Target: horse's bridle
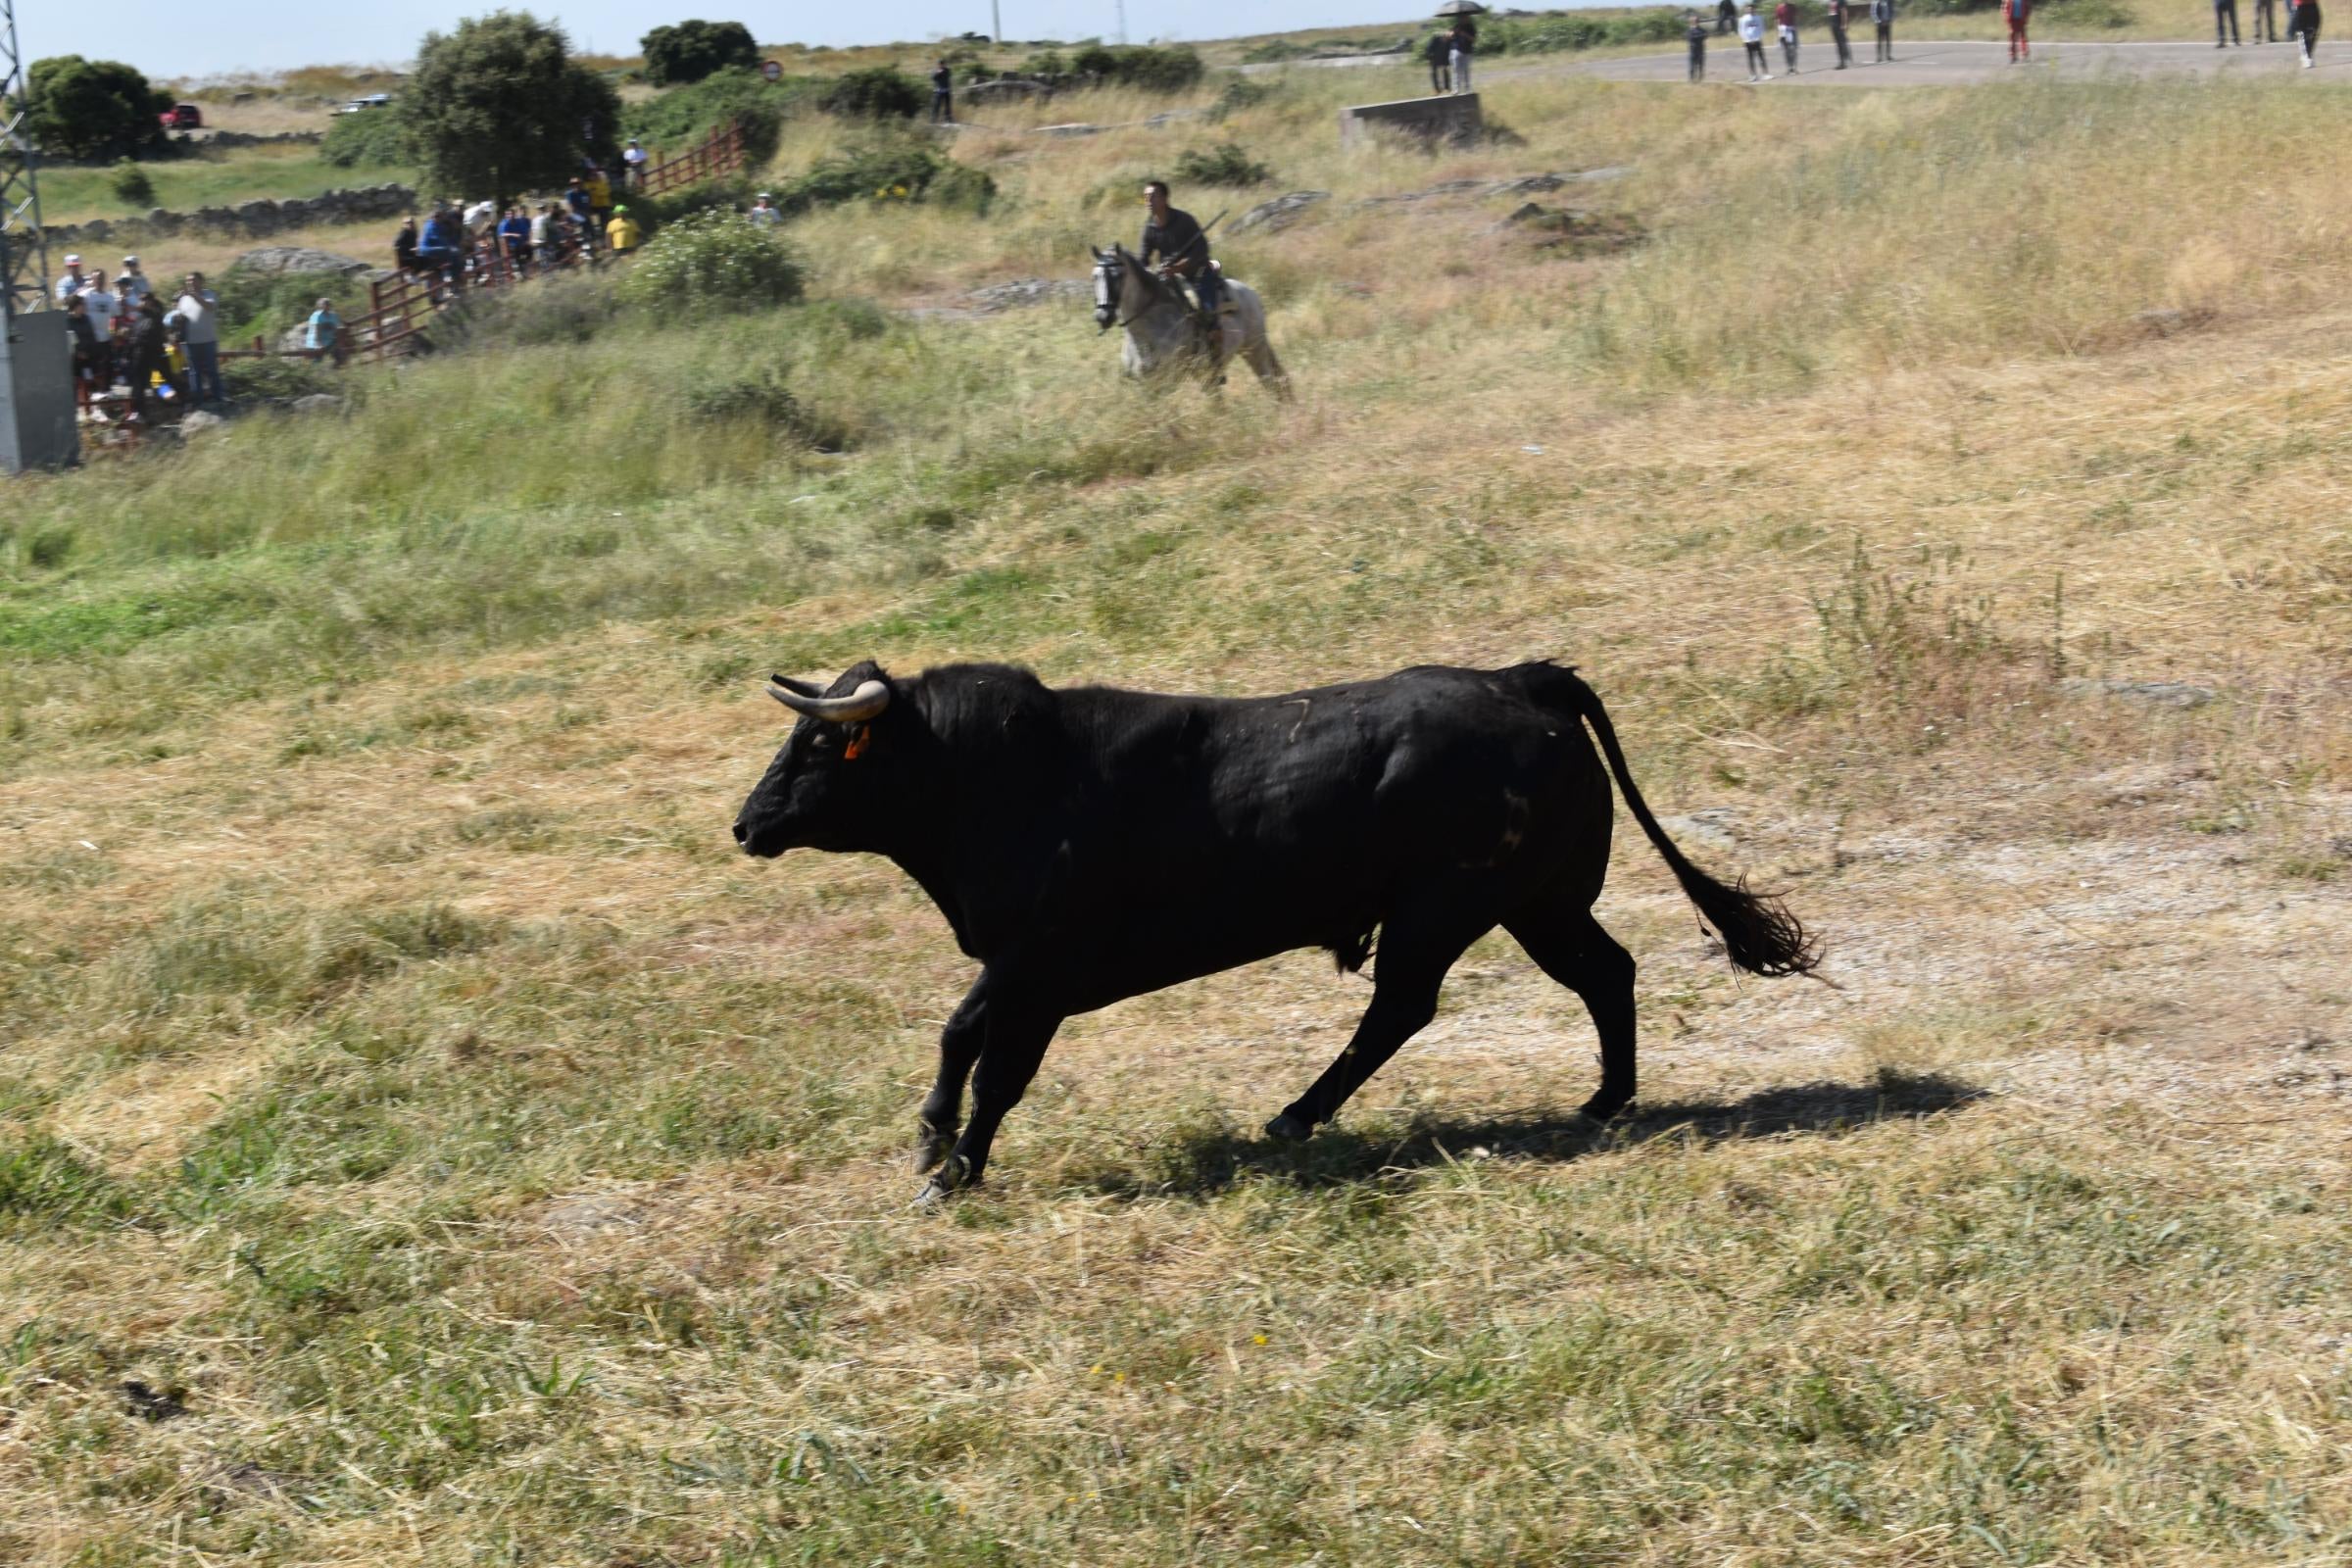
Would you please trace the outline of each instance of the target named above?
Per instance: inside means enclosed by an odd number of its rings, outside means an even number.
[[[1123,292],[1123,265],[1114,254],[1106,259],[1098,252],[1095,272],[1100,285],[1095,310],[1099,332],[1106,332],[1114,326],[1126,326],[1129,320],[1119,318],[1119,300]]]

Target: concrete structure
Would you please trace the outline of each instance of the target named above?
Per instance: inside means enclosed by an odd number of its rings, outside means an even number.
[[[0,475],[67,466],[78,461],[79,447],[70,336],[65,313],[53,310],[11,314],[0,324]]]
[[[1389,130],[1435,141],[1469,142],[1483,135],[1483,116],[1478,93],[1466,93],[1420,98],[1344,108],[1340,113],[1341,144],[1346,147],[1365,140],[1378,130]]]

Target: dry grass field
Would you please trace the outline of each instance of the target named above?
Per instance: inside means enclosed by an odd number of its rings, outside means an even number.
[[[2192,1565],[2352,1561],[2352,174],[2322,156],[2352,101],[2305,83],[2010,83],[1954,93],[1753,96],[1525,77],[1489,95],[1526,144],[1445,155],[1331,147],[1342,83],[1298,79],[1208,125],[1045,139],[1010,115],[956,143],[1003,191],[987,219],[877,201],[795,223],[812,302],[718,321],[580,318],[579,341],[463,348],[355,384],[343,417],[252,416],[185,452],[16,484],[0,535],[0,1561],[14,1565],[1038,1563]],[[919,1215],[905,1159],[937,1028],[969,976],[941,920],[887,863],[808,856],[747,863],[726,827],[783,732],[760,675],[1004,658],[1057,679],[1232,692],[1547,655],[1577,662],[1610,704],[1644,790],[1695,858],[1782,890],[1827,944],[1826,984],[1735,977],[1630,825],[1600,915],[1642,961],[1642,1101],[1605,1132],[1575,1118],[1595,1071],[1582,1008],[1497,936],[1455,969],[1439,1018],[1311,1145],[1269,1147],[1255,1132],[1341,1046],[1369,988],[1301,954],[1070,1021],[999,1143],[988,1188]],[[1081,303],[978,314],[969,289],[1082,270],[1087,242],[1133,235],[1137,179],[1223,138],[1276,166],[1264,191],[1177,193],[1201,217],[1288,188],[1334,192],[1292,229],[1228,239],[1229,270],[1265,290],[1300,400],[1129,387]],[[1593,209],[1639,245],[1540,248],[1494,226],[1518,196],[1350,207],[1444,181],[1622,168],[1538,200]],[[779,383],[840,438],[824,453],[710,389]],[[779,178],[839,149],[814,122],[788,131]],[[1105,99],[1050,117],[1124,123],[1165,105]]]

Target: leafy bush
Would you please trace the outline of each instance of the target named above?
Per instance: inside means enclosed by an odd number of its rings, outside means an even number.
[[[1056,51],[1050,50],[1031,55],[1020,68],[1022,74],[1036,76],[1055,76],[1067,74],[1071,69],[1068,59]]]
[[[584,122],[596,126],[594,140],[608,146],[620,122],[620,101],[610,80],[571,58],[565,32],[523,12],[501,12],[461,22],[452,33],[427,33],[408,87],[391,111],[405,127],[429,183],[442,190],[507,199],[528,189],[561,186],[578,167]]]
[[[316,393],[343,394],[349,388],[328,366],[319,362],[297,358],[271,357],[225,361],[221,368],[225,388],[231,399],[240,402],[285,402]]]
[[[1300,58],[1313,52],[1306,46],[1293,41],[1278,38],[1253,46],[1241,57],[1243,64],[1277,63]]]
[[[807,423],[801,404],[790,389],[782,365],[768,365],[723,380],[697,380],[687,387],[684,395],[689,414],[699,419],[744,419],[775,429],[800,432]]]
[[[686,150],[731,121],[743,125],[750,167],[760,167],[775,155],[783,121],[797,103],[814,97],[819,85],[806,77],[769,83],[755,71],[729,68],[690,86],[672,89],[648,102],[630,106],[623,118],[624,133],[641,139],[647,146],[670,154]]]
[[[407,164],[412,157],[406,125],[389,110],[375,110],[333,116],[318,154],[323,162],[338,168]]]
[[[1277,96],[1279,90],[1273,85],[1237,75],[1226,82],[1204,117],[1212,123],[1220,123],[1231,115],[1262,104]]]
[[[117,157],[162,146],[166,140],[158,117],[172,106],[171,96],[153,88],[143,74],[129,65],[70,55],[35,61],[28,72],[32,109],[26,122],[32,138],[47,153],[78,158]]]
[[[1072,68],[1081,74],[1097,76],[1114,84],[1154,91],[1179,91],[1199,83],[1205,70],[1198,54],[1186,46],[1152,46],[1111,47],[1096,44],[1080,50],[1072,59]]]
[[[994,181],[985,172],[951,160],[926,141],[903,134],[872,136],[820,163],[779,191],[778,205],[788,216],[860,200],[924,202],[984,215],[996,192]]]
[[[623,317],[618,287],[625,280],[607,272],[571,271],[522,287],[495,290],[470,298],[464,311],[442,318],[432,328],[435,344],[454,348],[468,340],[504,349],[584,343]]]
[[[1685,25],[1678,11],[1659,10],[1602,18],[1562,12],[1520,18],[1489,19],[1479,31],[1479,53],[1490,54],[1576,51],[1612,45],[1667,42],[1681,37]]]
[[[366,288],[360,276],[321,272],[282,273],[251,268],[239,263],[206,279],[218,297],[223,340],[240,341],[256,333],[270,337],[306,319],[321,297],[331,298],[346,318],[365,308]]]
[[[853,72],[839,78],[822,96],[819,106],[827,113],[848,118],[882,119],[910,119],[925,111],[929,95],[920,83],[894,69],[881,67]]]
[[[805,271],[794,254],[771,233],[736,214],[712,211],[683,219],[659,232],[637,258],[620,286],[619,297],[632,306],[688,312],[768,306],[798,301],[805,289]]]
[[[1268,165],[1254,161],[1239,143],[1227,142],[1207,151],[1188,150],[1179,156],[1174,166],[1175,177],[1184,183],[1234,186],[1246,186],[1264,183],[1273,176]]]
[[[109,173],[109,185],[112,192],[119,200],[133,206],[145,208],[155,206],[156,194],[152,180],[144,168],[128,158],[119,159]]]
[[[759,69],[760,59],[757,44],[749,29],[741,22],[715,23],[692,20],[655,27],[642,36],[640,48],[646,63],[645,78],[655,86],[699,82],[723,68]]]

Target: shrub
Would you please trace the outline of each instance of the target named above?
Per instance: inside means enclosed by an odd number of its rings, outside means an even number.
[[[757,70],[760,62],[756,42],[747,26],[738,22],[717,23],[691,20],[655,27],[642,36],[640,48],[646,63],[645,78],[655,86],[699,82],[720,70],[732,67]]]
[[[1274,86],[1244,76],[1235,76],[1226,82],[1204,117],[1212,123],[1220,123],[1231,115],[1265,103],[1277,96],[1277,90]]]
[[[779,191],[778,205],[788,216],[860,200],[927,202],[983,215],[995,196],[995,181],[983,171],[950,160],[927,141],[903,135],[876,135],[821,162]]]
[[[323,162],[338,168],[407,164],[411,158],[407,127],[396,115],[383,109],[334,116],[322,142],[319,156]]]
[[[1285,39],[1273,39],[1250,48],[1241,58],[1244,64],[1277,63],[1303,57],[1313,52],[1307,46]]]
[[[796,103],[813,97],[819,84],[805,78],[769,83],[755,71],[729,68],[690,86],[673,89],[648,102],[629,107],[624,116],[624,132],[664,153],[681,152],[707,138],[714,130],[732,121],[743,125],[749,166],[757,168],[774,157],[784,119]]]
[[[1050,50],[1031,55],[1022,65],[1021,74],[1036,76],[1056,76],[1066,74],[1072,70],[1068,59],[1056,51]]]
[[[321,297],[334,299],[338,312],[348,318],[364,308],[365,287],[358,276],[324,272],[283,273],[250,268],[239,263],[207,279],[218,296],[223,338],[239,341],[257,332],[270,337],[306,319]]]
[[[736,214],[712,211],[684,219],[659,232],[634,262],[618,289],[621,300],[636,307],[689,312],[769,306],[797,301],[805,289],[805,272],[794,254],[770,233]]]
[[[1177,180],[1190,184],[1244,186],[1265,183],[1273,176],[1269,166],[1255,161],[1237,143],[1225,142],[1208,151],[1187,150],[1175,161],[1174,172]]]
[[[607,272],[565,272],[524,287],[494,290],[469,300],[465,310],[442,318],[432,328],[435,344],[452,348],[469,340],[503,349],[584,343],[623,316],[618,288],[625,280]]]
[[[156,194],[152,180],[144,168],[127,157],[118,161],[110,172],[109,184],[113,194],[120,200],[134,207],[148,208],[155,206]]]
[[[26,120],[32,138],[49,154],[82,158],[113,158],[162,146],[166,140],[158,117],[172,105],[170,96],[153,88],[143,74],[129,65],[70,55],[35,61],[28,72],[32,109]]]
[[[882,67],[852,72],[838,79],[824,94],[819,105],[825,112],[847,118],[883,119],[896,118],[910,119],[925,111],[929,96],[920,83],[892,68]]]
[[[1079,51],[1072,59],[1072,67],[1078,74],[1097,76],[1114,84],[1155,91],[1178,91],[1197,84],[1205,72],[1200,57],[1188,46],[1136,46],[1115,48],[1095,44]]]
[[[295,358],[273,357],[259,359],[232,360],[222,363],[222,377],[229,396],[239,402],[289,402],[299,397],[319,393],[341,393],[347,389],[332,369],[319,362]]]

